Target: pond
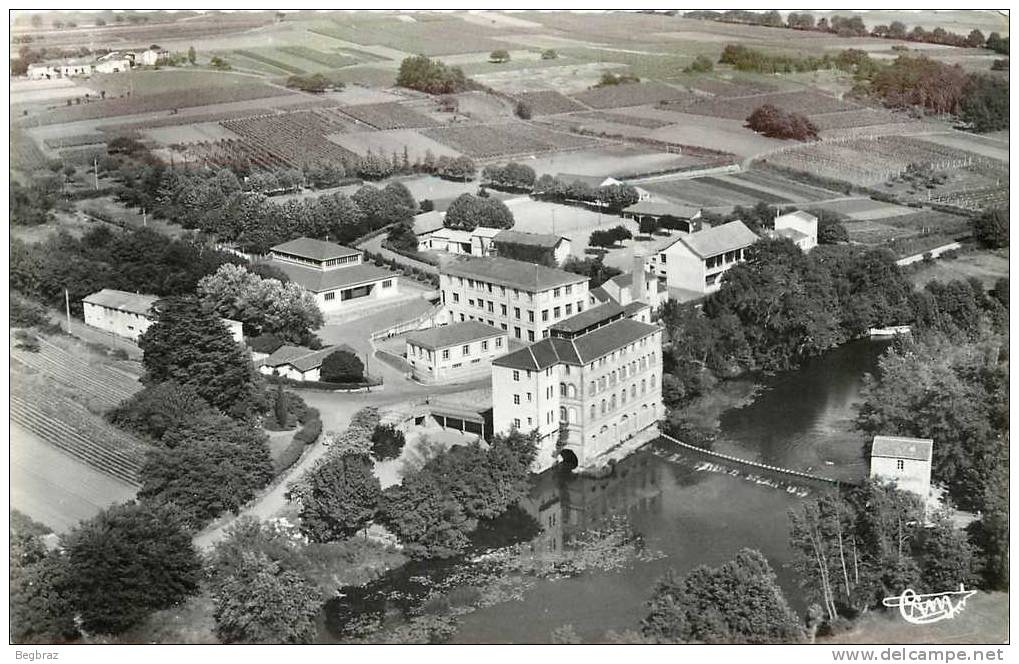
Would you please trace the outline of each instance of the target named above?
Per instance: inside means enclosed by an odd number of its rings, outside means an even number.
[[[650,549],[666,554],[657,560],[636,563],[622,571],[586,573],[570,579],[539,580],[525,592],[522,601],[508,601],[461,616],[454,643],[548,643],[554,629],[569,624],[584,640],[603,640],[606,632],[636,628],[656,581],[671,567],[682,575],[701,564],[716,565],[730,559],[742,547],[758,548],[769,559],[790,602],[801,613],[806,605],[789,565],[787,510],[824,487],[757,476],[748,470],[715,465],[662,439],[621,461],[612,476],[600,479],[563,475],[552,470],[537,477],[525,508],[545,530],[535,540],[536,548],[559,550],[569,535],[598,525],[610,516],[625,515]],[[844,345],[794,371],[765,382],[763,390],[751,405],[723,413],[716,449],[745,458],[847,480],[863,478],[867,469],[861,455],[864,438],[850,428],[864,373],[874,371],[887,342],[861,341]],[[389,600],[379,600],[380,593],[359,608],[400,613],[428,588],[428,578],[441,577],[450,567],[428,563],[399,569],[373,585],[372,592],[384,588]],[[319,642],[339,641],[337,612],[345,612],[344,602],[333,601],[326,609]],[[357,611],[358,597],[350,597],[345,604]]]

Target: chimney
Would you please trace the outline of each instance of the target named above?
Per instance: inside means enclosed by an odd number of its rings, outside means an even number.
[[[630,300],[635,301],[648,302],[646,291],[646,275],[645,262],[646,258],[642,250],[635,247],[633,254],[632,277],[632,282],[630,290]]]

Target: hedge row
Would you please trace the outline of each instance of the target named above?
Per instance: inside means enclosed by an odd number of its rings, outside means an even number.
[[[309,408],[307,413],[311,417],[307,417],[301,429],[296,432],[288,445],[274,462],[274,470],[277,475],[285,471],[294,465],[302,455],[305,447],[314,443],[322,433],[323,426],[317,409]]]
[[[371,377],[366,381],[350,383],[340,383],[321,381],[301,381],[279,376],[267,375],[266,378],[269,383],[309,389],[330,390],[343,390],[362,389],[370,387],[375,387],[383,384],[382,378]]]

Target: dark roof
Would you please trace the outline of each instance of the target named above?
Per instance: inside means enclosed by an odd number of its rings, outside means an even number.
[[[534,343],[522,349],[493,360],[493,365],[517,369],[540,370],[562,363],[580,366],[591,362],[656,331],[656,326],[624,318],[573,339],[565,339],[550,337]]]
[[[582,312],[553,324],[549,329],[567,332],[579,332],[613,317],[622,316],[624,312],[624,308],[614,301],[594,307],[589,308]]]
[[[669,216],[684,219],[691,219],[699,213],[700,209],[696,207],[687,206],[669,202],[647,201],[641,201],[623,209],[623,213],[631,213],[643,215],[658,216]]]
[[[398,274],[385,268],[379,267],[369,263],[327,270],[321,270],[311,267],[307,267],[283,261],[273,261],[272,265],[285,273],[291,280],[307,290],[315,293],[345,288],[389,278],[396,278]]]
[[[434,210],[416,215],[413,219],[413,227],[415,235],[421,235],[428,234],[443,228],[444,213]]]
[[[297,346],[283,345],[262,362],[265,366],[276,367],[286,365],[290,365],[303,372],[320,367],[324,359],[335,351],[343,350],[358,356],[358,352],[346,345],[331,346],[316,350]]]
[[[928,439],[888,436],[874,436],[871,456],[876,457],[919,460],[924,461],[930,461],[932,457],[933,440]]]
[[[547,234],[539,234],[508,230],[503,230],[494,236],[493,241],[497,243],[508,243],[540,247],[549,249],[553,249],[561,242],[568,239],[562,236]]]
[[[631,317],[635,314],[644,309],[649,309],[650,305],[641,301],[633,301],[623,307],[623,312],[626,317]]]
[[[360,254],[357,250],[333,243],[305,237],[301,237],[272,247],[271,251],[294,255],[314,260],[325,260]]]
[[[602,302],[610,301],[614,301],[614,298],[601,286],[599,286],[589,290],[589,294],[593,296],[598,300]]]
[[[93,293],[83,298],[83,302],[145,316],[151,315],[152,306],[157,300],[158,296],[133,293],[110,289],[104,289],[98,292]]]
[[[466,321],[413,332],[406,336],[406,341],[413,344],[433,350],[468,343],[474,341],[507,334],[507,332],[476,321]]]
[[[456,276],[473,278],[530,292],[541,292],[555,287],[588,281],[588,277],[574,273],[516,260],[498,257],[484,258],[459,257],[441,268],[442,273]]]

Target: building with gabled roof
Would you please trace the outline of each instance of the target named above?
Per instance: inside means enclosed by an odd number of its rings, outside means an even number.
[[[511,338],[531,343],[547,336],[550,325],[584,310],[587,299],[587,276],[526,262],[498,257],[485,258],[459,257],[440,268],[440,289],[443,304],[453,322],[478,321],[508,332]]]
[[[262,374],[280,377],[298,381],[308,381],[317,382],[321,380],[320,372],[323,361],[334,352],[342,350],[358,356],[357,351],[346,345],[342,344],[337,346],[329,346],[318,350],[314,350],[304,347],[288,345],[283,345],[260,362],[259,370]]]
[[[517,246],[529,248],[546,256],[553,263],[558,266],[563,264],[571,253],[572,243],[569,238],[561,235],[531,233],[512,230],[502,230],[492,238],[493,249],[496,255],[509,255]]]
[[[878,435],[874,437],[871,450],[871,463],[870,476],[875,479],[894,482],[899,489],[914,493],[926,502],[930,496],[933,444],[933,440],[907,437]]]
[[[608,303],[555,324],[549,337],[496,359],[492,364],[493,427],[496,433],[517,429],[523,432],[537,431],[539,450],[534,470],[539,471],[553,465],[558,457],[582,464],[621,442],[655,426],[664,411],[661,401],[661,331],[660,327],[628,318],[626,306]]]
[[[651,259],[652,271],[665,281],[671,295],[675,290],[702,296],[717,291],[720,287],[721,276],[733,266],[745,259],[745,250],[760,239],[745,224],[737,220],[687,235],[680,235],[670,244],[660,249]]]
[[[139,338],[156,319],[154,306],[160,297],[154,295],[134,293],[112,289],[103,289],[82,299],[85,324],[137,343]],[[224,318],[220,318],[236,343],[243,343],[243,327],[241,322]]]
[[[639,223],[646,220],[654,220],[657,225],[687,233],[694,232],[701,229],[701,225],[696,222],[702,215],[702,209],[662,200],[640,200],[639,202],[625,208],[621,212],[622,217],[634,220]]]
[[[286,274],[289,279],[314,295],[316,302],[323,313],[332,313],[394,297],[398,292],[398,274],[388,269],[365,262],[361,251],[333,243],[305,237],[301,237],[272,247],[270,251],[271,264]]]
[[[508,336],[506,332],[476,321],[466,321],[416,331],[406,335],[406,359],[412,367],[412,376],[422,383],[434,383],[463,382],[488,376],[491,369],[492,360],[508,352]]]
[[[774,231],[769,231],[768,236],[789,239],[806,254],[818,244],[818,218],[804,211],[795,211],[787,214],[777,216],[774,221]]]

